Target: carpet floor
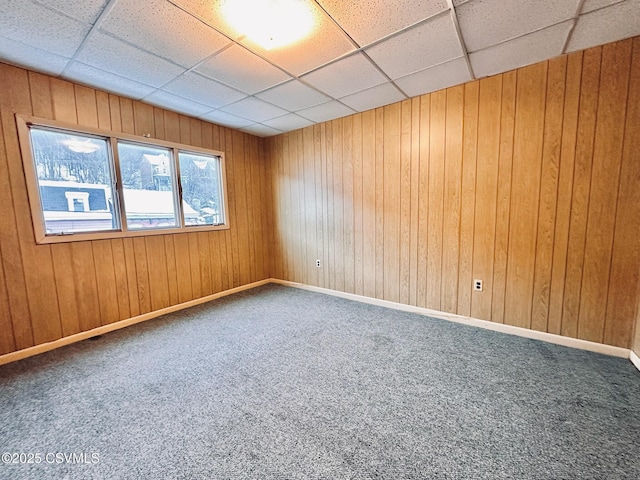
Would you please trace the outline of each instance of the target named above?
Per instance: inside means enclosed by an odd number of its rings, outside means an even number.
[[[0,367],[0,479],[385,479],[640,479],[640,374],[629,361],[277,285],[266,285],[18,362]]]

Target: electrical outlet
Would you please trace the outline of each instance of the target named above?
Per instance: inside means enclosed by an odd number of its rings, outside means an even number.
[[[479,279],[474,279],[473,286],[474,291],[483,291],[483,281]]]
[[[316,267],[319,268],[321,267],[321,263],[320,259],[316,259]]]

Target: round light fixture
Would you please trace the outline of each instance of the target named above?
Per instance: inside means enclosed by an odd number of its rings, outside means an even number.
[[[294,43],[308,35],[314,27],[314,17],[312,8],[306,0],[226,0],[222,6],[223,12],[226,19],[240,34],[244,35],[266,50],[270,50]]]

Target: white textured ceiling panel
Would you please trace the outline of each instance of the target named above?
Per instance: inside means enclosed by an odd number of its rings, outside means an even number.
[[[187,115],[192,115],[195,117],[199,117],[211,111],[211,107],[201,104],[173,94],[162,90],[157,90],[150,95],[146,96],[143,100],[146,102],[156,106],[178,111]]]
[[[68,58],[62,57],[40,49],[14,41],[4,37],[0,36],[0,57],[6,62],[24,66],[40,72],[52,75],[58,75],[62,73],[69,60]]]
[[[363,47],[390,34],[403,29],[447,9],[447,0],[353,0],[349,1],[339,0],[317,0],[332,18],[336,20],[359,46]]]
[[[628,0],[615,5],[580,16],[567,47],[568,52],[579,50],[633,36],[640,35],[640,0]]]
[[[457,15],[467,49],[471,52],[476,51],[563,21],[572,18],[576,13],[579,0],[556,0],[543,2],[527,0],[473,0],[462,5],[456,9]]]
[[[357,53],[319,69],[302,77],[303,80],[335,98],[342,97],[383,83],[387,81],[384,75],[361,53]]]
[[[568,21],[540,31],[470,54],[470,61],[476,77],[478,78],[514,69],[560,55],[565,40],[570,30],[572,22]]]
[[[322,104],[307,109],[301,110],[296,113],[314,122],[321,122],[349,115],[355,113],[355,111],[337,101],[333,101]]]
[[[10,39],[60,56],[69,58],[73,56],[85,37],[89,32],[91,26],[87,23],[83,23],[72,19],[58,12],[26,0],[11,1],[9,6],[2,6],[0,12],[0,35]]]
[[[275,87],[264,92],[257,94],[257,97],[287,110],[292,111],[298,110],[306,108],[329,101],[330,98],[297,80],[294,80]]]
[[[143,51],[105,34],[97,32],[90,36],[83,49],[78,56],[77,60],[106,71],[115,73],[141,83],[159,87],[165,84],[184,72],[184,69],[165,60]]]
[[[290,112],[253,97],[248,97],[240,101],[222,108],[221,110],[234,115],[253,120],[256,122],[262,122],[288,113]]]
[[[146,0],[142,3],[138,0],[118,0],[117,8],[113,8],[102,22],[100,28],[118,37],[143,49],[188,68],[195,65],[215,52],[230,44],[231,40],[165,0]]]
[[[282,133],[282,131],[260,124],[254,124],[240,129],[241,131],[262,137],[266,137],[276,135]]]
[[[257,56],[238,44],[233,45],[200,65],[196,70],[203,74],[235,88],[248,94],[253,94],[292,78],[276,67]]]
[[[314,123],[300,116],[292,113],[286,115],[269,120],[264,122],[264,124],[270,127],[275,128],[282,131],[288,131],[306,127],[311,125]]]
[[[375,61],[390,78],[394,79],[461,56],[463,52],[451,17],[448,13],[434,18],[365,50],[368,55]],[[404,52],[400,56],[398,52]]]
[[[288,72],[297,75],[304,73],[318,66],[331,61],[355,49],[348,37],[335,24],[313,0],[300,0],[314,17],[314,26],[312,32],[294,45],[267,50],[244,36],[242,32],[231,26],[226,22],[223,10],[224,3],[231,0],[206,1],[200,0],[175,0],[175,3],[179,4],[186,10],[202,18],[213,26],[241,43],[261,56],[282,67]]]
[[[64,13],[69,16],[73,17],[83,22],[93,24],[102,12],[109,0],[37,0],[37,3],[45,5]]]
[[[582,8],[581,13],[586,13],[605,7],[610,6],[617,3],[620,3],[625,0],[585,0]]]
[[[248,40],[246,34],[227,23],[222,8],[240,0],[0,0],[0,60],[66,79],[259,135],[266,136],[366,110],[432,91],[589,47],[640,35],[640,0],[299,0],[314,17],[314,28],[306,38],[290,46],[266,49]],[[261,17],[261,25],[271,25]]]
[[[152,93],[155,89],[151,87],[103,70],[77,62],[73,62],[65,72],[64,78],[80,83],[89,84],[109,92],[127,96],[136,99],[140,99]]]
[[[472,79],[465,59],[461,56],[460,58],[426,69],[396,80],[396,84],[408,95],[412,97],[463,83]]]
[[[177,112],[192,116],[199,117],[211,111],[211,107],[174,95],[165,91],[157,90],[143,99],[146,102],[156,106],[168,108]]]
[[[221,107],[237,101],[245,97],[245,94],[196,73],[189,72],[179,77],[162,88],[163,90],[190,100],[215,108]]]
[[[201,116],[202,119],[218,124],[229,126],[233,128],[239,128],[254,124],[254,121],[249,120],[224,112],[219,110],[215,110]]]
[[[387,83],[341,98],[340,101],[359,113],[360,112],[386,105],[404,100],[406,98],[392,83]]]

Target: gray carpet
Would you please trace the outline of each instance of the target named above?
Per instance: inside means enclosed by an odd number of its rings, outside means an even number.
[[[2,455],[3,460],[41,462],[28,464],[0,464],[1,479],[412,479],[640,479],[640,374],[628,360],[604,356],[276,285],[267,285],[0,368],[0,452],[32,454],[28,457]]]

